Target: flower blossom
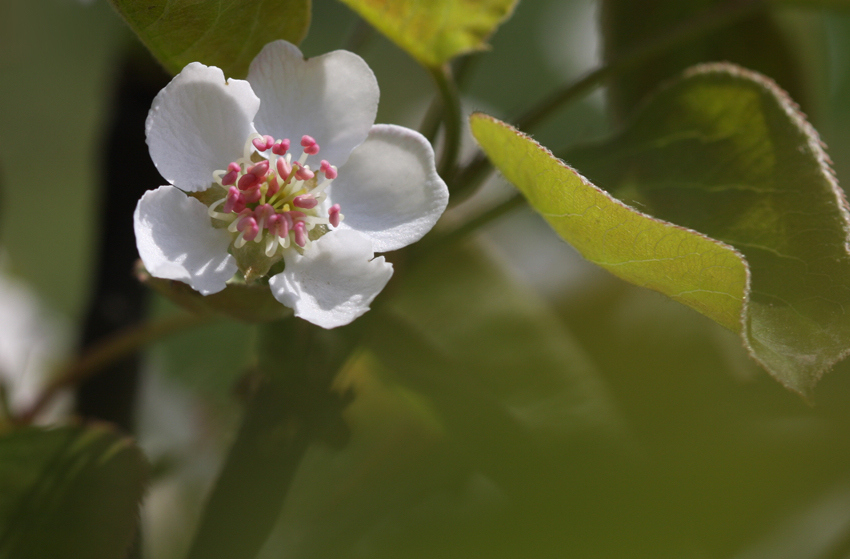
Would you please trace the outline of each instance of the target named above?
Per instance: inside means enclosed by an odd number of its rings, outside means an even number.
[[[357,54],[339,50],[306,61],[298,48],[282,40],[266,45],[250,65],[247,80],[227,79],[219,68],[189,63],[155,98],[146,123],[147,141],[154,164],[169,184],[148,192],[138,202],[134,217],[137,246],[145,267],[155,277],[184,281],[205,296],[220,291],[238,270],[248,283],[266,276],[274,297],[300,317],[327,329],[347,324],[364,313],[392,276],[392,265],[374,253],[396,250],[420,239],[435,223],[447,206],[448,190],[435,169],[433,148],[420,133],[395,125],[374,125],[380,91],[373,72]]]

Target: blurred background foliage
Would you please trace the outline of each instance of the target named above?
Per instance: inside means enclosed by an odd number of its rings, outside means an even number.
[[[457,246],[432,254],[387,289],[364,344],[347,363],[336,382],[356,395],[343,414],[351,431],[347,445],[314,444],[300,466],[275,529],[259,556],[265,559],[347,557],[604,557],[771,559],[839,559],[850,552],[850,363],[840,363],[818,386],[810,406],[750,362],[736,336],[693,311],[656,294],[626,284],[583,261],[528,209],[519,209]],[[108,130],[125,61],[149,57],[108,4],[101,0],[85,5],[69,0],[13,0],[0,5],[0,236],[6,273],[33,290],[75,340],[91,297]],[[142,510],[141,551],[147,558],[183,557],[212,479],[235,432],[239,411],[238,384],[251,360],[252,328],[224,318],[157,343],[146,352],[136,417],[137,437],[154,469]],[[775,78],[801,105],[828,145],[839,180],[850,178],[850,13],[779,7],[652,60],[612,80],[606,96],[600,91],[564,110],[535,131],[535,139],[555,150],[594,139],[617,127],[649,90],[693,63],[729,59]],[[491,40],[492,49],[470,60],[461,85],[464,106],[510,120],[551,90],[710,5],[711,1],[524,0]],[[427,72],[338,1],[314,0],[311,30],[301,46],[307,57],[338,48],[356,48],[374,70],[382,90],[378,120],[418,128],[435,91]],[[480,194],[445,217],[456,224],[470,209],[508,195],[510,188],[494,178]],[[170,303],[153,295],[150,313],[164,317],[177,312]],[[108,216],[129,223],[130,214]]]

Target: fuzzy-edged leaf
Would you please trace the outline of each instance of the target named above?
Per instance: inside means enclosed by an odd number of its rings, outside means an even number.
[[[148,475],[148,465],[140,450],[127,438],[104,426],[74,426],[54,429],[27,428],[0,435],[0,559],[39,559],[51,557],[71,557],[85,559],[113,559],[123,556],[132,541],[138,517],[138,509]]]
[[[730,329],[739,330],[748,278],[747,266],[741,255],[731,247],[701,234],[654,218],[626,205],[591,183],[530,138],[506,124],[478,112],[470,117],[473,135],[496,166],[525,196],[531,205],[546,218],[559,235],[575,247],[585,258],[634,284],[656,290],[701,312]]]
[[[809,392],[822,375],[850,349],[850,263],[847,246],[850,223],[846,201],[833,176],[818,136],[785,93],[767,78],[728,64],[698,66],[649,100],[624,132],[601,144],[572,150],[564,157],[592,179],[625,200],[633,200],[652,215],[699,231],[734,247],[745,256],[752,278],[743,324],[743,342],[755,359],[783,384],[801,393]]]
[[[433,0],[426,2],[415,0],[341,0],[424,66],[434,68],[461,54],[487,48],[486,40],[502,22],[510,16],[518,0]]]
[[[175,74],[190,62],[196,61],[221,68],[226,76],[241,78],[246,75],[250,62],[265,44],[282,38],[297,45],[305,37],[310,24],[311,0],[231,0],[227,2],[216,0],[110,0],[131,28],[166,69]]]

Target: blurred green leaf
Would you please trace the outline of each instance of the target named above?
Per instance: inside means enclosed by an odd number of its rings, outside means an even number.
[[[305,37],[309,27],[311,7],[310,0],[237,0],[226,2],[215,0],[109,0],[129,25],[158,60],[172,73],[177,73],[188,63],[196,61],[221,68],[228,77],[244,77],[251,61],[266,43],[282,38],[297,45]]]
[[[425,66],[435,68],[459,55],[487,48],[486,41],[499,25],[510,16],[518,0],[434,0],[424,3],[417,0],[341,0],[418,61]]]
[[[850,8],[850,1],[846,0],[769,0],[772,4],[780,6],[786,6],[810,8],[819,8],[836,9],[841,10]]]
[[[581,519],[552,531],[545,518],[563,518],[593,502],[609,497],[610,478],[599,475],[611,464],[622,464],[623,455],[609,449],[618,448],[621,425],[605,386],[591,362],[549,308],[533,294],[511,280],[476,246],[443,249],[401,271],[396,291],[361,320],[368,320],[365,348],[336,382],[353,386],[356,397],[345,413],[353,431],[350,444],[336,452],[315,450],[301,468],[277,532],[261,557],[359,557],[365,548],[371,557],[540,557],[564,548],[562,542],[592,529]]]
[[[572,150],[564,156],[592,180],[609,188],[620,198],[642,206],[654,216],[703,233],[739,249],[744,255],[752,273],[743,331],[744,342],[756,359],[783,384],[801,393],[808,393],[823,373],[841,358],[850,345],[850,322],[844,309],[850,305],[850,262],[847,251],[848,216],[844,196],[835,181],[817,135],[784,92],[767,78],[731,65],[699,66],[653,98],[624,132],[602,144]]]
[[[447,390],[461,391],[469,406],[477,400],[499,409],[501,414],[529,430],[540,429],[549,432],[573,433],[591,429],[614,430],[616,422],[612,404],[592,362],[557,318],[535,294],[513,281],[492,261],[472,247],[447,247],[415,264],[398,293],[387,306],[368,343],[370,350],[403,380],[417,386],[430,386],[429,395],[437,401],[451,397]],[[457,411],[475,416],[461,404]]]
[[[686,41],[618,74],[609,82],[607,92],[608,110],[619,124],[633,112],[643,99],[662,83],[677,76],[688,67],[704,62],[729,61],[770,76],[804,106],[808,105],[809,93],[813,88],[806,67],[800,64],[793,43],[789,40],[788,25],[779,26],[771,10],[760,9],[743,19],[732,21],[715,32]],[[730,2],[726,0],[647,0],[637,3],[632,0],[602,0],[601,13],[601,29],[604,41],[604,59],[613,62],[632,53],[635,49],[678,26],[697,23],[738,5],[753,4],[758,2]]]
[[[352,349],[352,343],[341,335],[339,330],[325,330],[298,319],[291,318],[261,326],[259,331],[258,364],[242,424],[207,503],[188,557],[192,559],[255,557],[268,537],[281,511],[293,477],[308,447],[317,440],[343,441],[347,433],[339,414],[348,399],[331,389],[331,383]]]
[[[135,532],[139,506],[147,476],[148,467],[145,459],[133,442],[104,426],[83,427],[76,426],[56,429],[27,428],[0,436],[0,556],[4,559],[41,559],[51,557],[71,557],[83,559],[115,559],[127,551]]]

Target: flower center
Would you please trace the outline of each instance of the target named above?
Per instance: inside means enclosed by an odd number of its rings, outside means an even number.
[[[312,169],[307,159],[318,154],[321,148],[312,137],[304,135],[301,140],[302,155],[293,162],[289,139],[276,140],[270,136],[255,135],[246,141],[243,157],[229,164],[227,169],[214,171],[214,186],[223,189],[223,196],[210,204],[208,212],[211,218],[225,223],[228,230],[234,234],[233,246],[238,249],[250,242],[263,243],[265,255],[271,259],[280,249],[286,249],[293,245],[302,250],[328,230],[328,226],[337,227],[343,218],[338,204],[327,207],[325,190],[337,176],[337,167],[322,159],[317,170]]]

